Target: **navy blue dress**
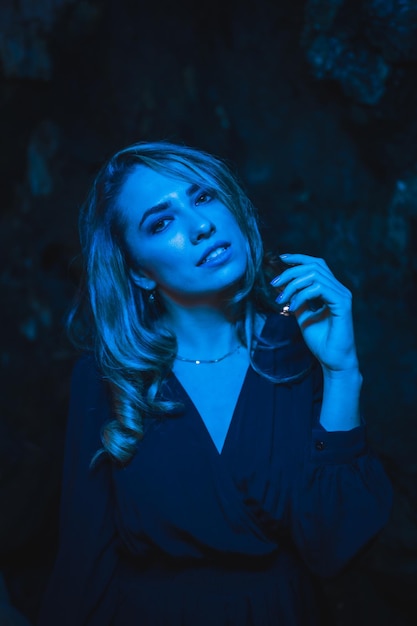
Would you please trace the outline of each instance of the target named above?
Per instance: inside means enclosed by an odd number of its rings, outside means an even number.
[[[322,389],[321,371],[305,346],[294,319],[271,314],[263,330],[264,338],[287,343],[275,350],[256,349],[255,362],[264,370],[285,377],[309,368],[309,373],[299,382],[275,385],[249,367],[221,454],[217,450],[197,410],[173,373],[164,384],[163,395],[181,401],[184,407],[174,416],[148,419],[145,434],[131,463],[123,470],[104,458],[93,471],[88,468],[93,455],[100,447],[100,430],[111,411],[109,393],[90,356],[81,359],[75,367],[70,404],[62,496],[60,548],[40,619],[40,626],[312,626],[320,623],[314,596],[312,575],[328,577],[338,572],[385,524],[391,506],[391,488],[379,461],[367,449],[363,426],[347,432],[326,432],[318,423]]]

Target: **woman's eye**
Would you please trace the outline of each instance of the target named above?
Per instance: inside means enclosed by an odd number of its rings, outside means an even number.
[[[213,196],[207,191],[202,191],[196,196],[196,200],[195,201],[197,205],[199,204],[203,204],[209,202],[213,199]]]
[[[168,225],[171,220],[171,218],[161,218],[151,224],[150,231],[152,234],[156,234],[162,232]]]

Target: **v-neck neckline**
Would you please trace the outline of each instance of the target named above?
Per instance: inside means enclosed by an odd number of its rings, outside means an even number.
[[[228,446],[232,431],[234,430],[238,413],[240,413],[240,407],[248,382],[249,377],[254,371],[250,362],[249,361],[242,383],[233,412],[222,445],[221,450],[218,449],[206,425],[204,420],[191,397],[179,379],[172,370],[170,374],[176,385],[179,387],[187,402],[196,416],[199,427],[208,439],[212,449],[218,458],[223,457],[225,450]],[[268,323],[268,315],[263,324],[261,331],[258,336],[260,340],[262,339]],[[254,356],[259,346],[255,346],[253,356]]]
[[[220,457],[224,455],[224,452],[230,437],[231,432],[237,419],[237,415],[240,411],[240,406],[247,384],[248,379],[250,374],[253,369],[250,363],[249,364],[244,375],[243,380],[237,399],[223,442],[221,450],[218,449],[203,418],[189,394],[174,372],[171,372],[171,375],[175,381],[175,384],[181,389],[182,393],[185,398],[187,403],[191,408],[197,419],[200,430],[203,429],[204,435],[208,438],[212,448],[217,456]]]

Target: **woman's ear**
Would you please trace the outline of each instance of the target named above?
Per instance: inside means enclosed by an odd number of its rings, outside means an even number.
[[[135,285],[147,291],[152,291],[156,288],[157,284],[154,280],[146,276],[139,270],[135,270],[129,269],[130,276],[133,281]]]

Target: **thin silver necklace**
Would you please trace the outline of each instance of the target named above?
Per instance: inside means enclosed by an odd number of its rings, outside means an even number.
[[[220,357],[216,359],[191,359],[180,356],[182,355],[177,354],[175,358],[183,362],[190,363],[197,365],[204,364],[214,364],[219,362],[234,354],[239,350],[241,346],[239,345],[231,351]]]

